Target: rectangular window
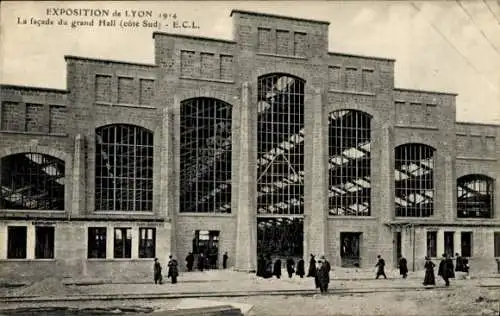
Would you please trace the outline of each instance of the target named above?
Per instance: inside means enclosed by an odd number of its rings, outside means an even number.
[[[215,78],[216,66],[216,64],[215,55],[211,53],[200,53],[201,65],[201,77],[211,79]]]
[[[26,104],[26,110],[25,131],[30,132],[44,132],[44,126],[45,128],[44,119],[45,106],[41,104]]]
[[[140,89],[139,91],[140,95],[139,100],[141,105],[151,105],[153,104],[154,94],[154,80],[146,79],[140,79],[139,83],[140,85]]]
[[[155,256],[156,238],[156,229],[154,228],[140,228],[139,231],[139,258],[154,258]]]
[[[454,255],[454,236],[455,232],[444,232],[444,246],[445,254],[450,256],[451,257],[455,256]]]
[[[131,258],[132,230],[131,228],[114,228],[114,258]]]
[[[54,231],[55,231],[54,227],[44,226],[39,227],[35,227],[35,259],[54,259]]]
[[[195,58],[196,52],[192,51],[186,51],[182,50],[181,53],[181,76],[188,77],[194,77],[195,75]]]
[[[134,78],[124,77],[119,77],[118,80],[118,103],[123,104],[135,104],[137,103],[136,98],[136,89],[135,85]]]
[[[233,80],[233,56],[229,55],[220,55],[220,79],[223,80]]]
[[[276,53],[279,55],[290,55],[290,32],[285,30],[276,30]]]
[[[12,102],[3,102],[1,112],[1,129],[11,131],[24,131],[25,126],[24,120],[26,108],[24,104]]]
[[[356,91],[357,89],[357,75],[358,71],[357,68],[351,68],[346,68],[345,77],[345,86],[346,90],[351,91]]]
[[[95,101],[98,102],[111,102],[111,79],[112,77],[108,75],[96,75],[95,82]]]
[[[88,252],[87,257],[91,259],[105,259],[106,257],[107,233],[107,229],[104,227],[89,227],[88,230]]]
[[[51,105],[50,104],[49,111],[49,129],[50,133],[64,133],[66,130],[67,109],[65,106]]]
[[[295,32],[294,35],[294,55],[297,56],[304,57],[306,56],[307,44],[307,34],[305,33]]]
[[[435,231],[428,231],[427,234],[427,256],[431,258],[433,258],[437,257],[437,232]]]
[[[460,255],[464,257],[471,257],[472,255],[472,232],[462,232],[461,235],[461,251]]]
[[[494,235],[494,256],[496,257],[500,257],[500,232],[495,232]]]
[[[9,226],[8,229],[8,244],[7,259],[26,259],[27,253],[27,226]]]
[[[369,69],[362,69],[362,83],[363,91],[366,92],[373,92],[373,70]]]
[[[271,51],[271,31],[270,29],[262,28],[258,28],[258,48],[259,52],[266,53],[270,53]]]
[[[337,66],[330,66],[329,69],[329,89],[332,90],[339,90],[341,87],[341,67]]]

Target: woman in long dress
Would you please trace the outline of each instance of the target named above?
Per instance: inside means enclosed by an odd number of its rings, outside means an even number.
[[[430,285],[434,286],[436,285],[434,271],[435,264],[431,261],[429,257],[425,257],[425,266],[424,264],[425,271],[425,275],[423,284],[424,286],[428,286]]]

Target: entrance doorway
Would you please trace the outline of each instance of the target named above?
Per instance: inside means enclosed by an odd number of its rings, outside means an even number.
[[[219,243],[219,239],[220,231],[195,230],[195,235],[193,239],[192,251],[197,263],[200,254],[203,254],[206,260],[205,265],[208,269],[218,269]]]
[[[286,258],[291,257],[297,260],[303,257],[303,218],[293,217],[275,217],[271,218],[267,217],[259,217],[257,220],[257,255],[270,256],[274,259],[281,258],[283,263]]]
[[[341,267],[361,267],[361,255],[360,257],[361,239],[362,233],[356,232],[341,232],[340,234],[341,248],[340,246],[341,258]]]

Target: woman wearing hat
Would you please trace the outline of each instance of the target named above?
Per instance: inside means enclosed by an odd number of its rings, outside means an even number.
[[[430,258],[426,256],[425,259],[425,266],[424,264],[425,271],[425,275],[423,285],[426,286],[430,285],[434,286],[436,284],[435,281],[434,269],[435,265],[430,259]]]

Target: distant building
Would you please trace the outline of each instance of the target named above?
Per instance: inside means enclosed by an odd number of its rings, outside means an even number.
[[[53,273],[108,277],[125,273],[129,276],[150,276],[154,256],[164,263],[172,253],[182,262],[187,254],[204,252],[211,265],[220,267],[223,252],[229,252],[229,266],[246,271],[255,270],[257,253],[308,258],[310,253],[327,255],[333,265],[371,267],[380,252],[391,266],[401,254],[421,270],[424,256],[439,257],[444,252],[471,256],[472,271],[497,271],[495,258],[500,256],[500,204],[493,200],[499,193],[500,167],[500,126],[456,122],[455,94],[394,88],[394,60],[328,52],[328,23],[242,11],[233,11],[234,41],[161,33],[154,33],[155,65],[150,65],[67,56],[67,90],[1,85],[0,163],[1,167],[0,234],[0,270],[4,276],[14,274],[41,278]]]

